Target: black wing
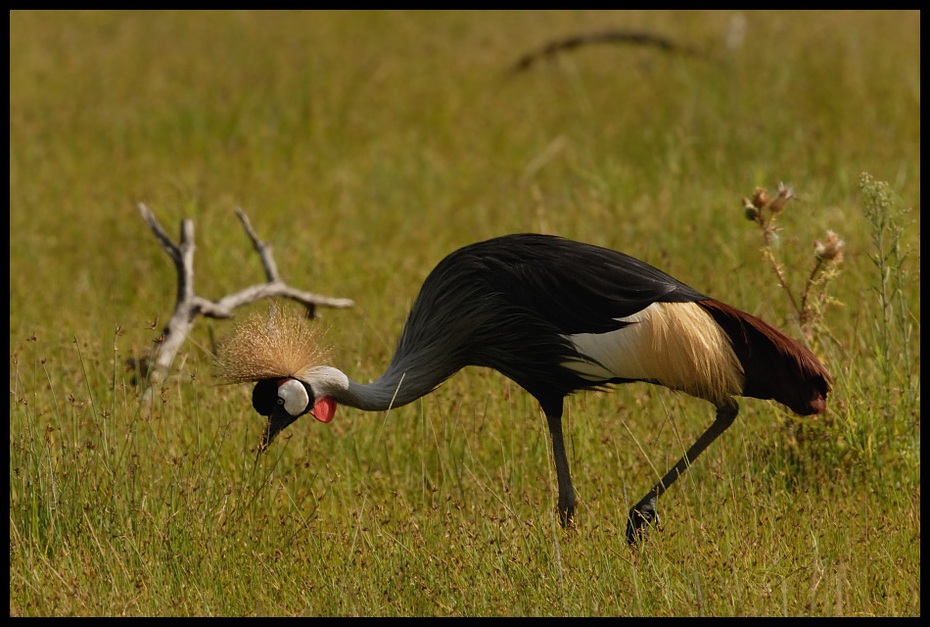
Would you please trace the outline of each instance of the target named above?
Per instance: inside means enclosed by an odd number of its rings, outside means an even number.
[[[476,243],[457,250],[441,261],[425,280],[409,314],[387,375],[403,375],[439,383],[467,364],[493,368],[511,378],[543,402],[554,402],[573,390],[596,387],[600,385],[562,366],[567,361],[584,360],[567,336],[576,333],[603,333],[624,327],[627,323],[616,320],[637,312],[657,301],[684,302],[706,298],[695,290],[643,262],[613,250],[546,235],[514,234]]]
[[[553,236],[534,234],[517,234],[499,237],[466,247],[455,253],[471,260],[476,270],[482,268],[488,283],[514,305],[533,312],[564,333],[602,333],[622,327],[623,323],[616,320],[633,314],[656,302],[689,302],[709,298],[643,261],[610,249]]]

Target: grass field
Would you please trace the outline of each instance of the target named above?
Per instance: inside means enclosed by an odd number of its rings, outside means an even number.
[[[10,616],[211,615],[920,616],[920,12],[10,12]],[[565,404],[569,455],[580,502],[573,531],[557,526],[555,475],[544,417],[531,397],[498,373],[469,367],[422,400],[382,415],[342,408],[331,425],[299,420],[256,462],[262,420],[252,411],[249,387],[216,385],[211,350],[234,323],[200,318],[150,405],[127,361],[145,357],[175,307],[176,275],[170,260],[139,215],[138,202],[149,206],[173,238],[183,218],[196,225],[196,292],[212,300],[263,280],[262,267],[233,211],[241,207],[273,250],[283,280],[300,289],[355,300],[353,309],[320,311],[337,366],[363,382],[382,373],[420,282],[439,259],[460,245],[506,232],[544,231],[615,248],[650,262],[700,290],[808,339],[836,379],[828,414],[802,420],[771,402],[745,399],[738,420],[661,500],[662,528],[636,549],[624,537],[627,510],[713,419],[709,404],[642,383],[573,397]],[[798,194],[777,217],[777,241],[766,247],[759,226],[745,219],[743,198],[781,181]],[[521,57],[574,34],[627,30],[666,37],[678,48],[600,42],[561,50],[514,72]],[[814,266],[815,244],[833,230],[844,242],[842,262],[813,287],[805,321],[794,307]]]

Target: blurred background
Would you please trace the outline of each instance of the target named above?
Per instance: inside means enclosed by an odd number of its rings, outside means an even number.
[[[919,614],[920,13],[915,11],[10,11],[10,104],[11,614]],[[355,301],[353,309],[320,311],[339,367],[364,381],[383,370],[421,280],[444,255],[465,243],[509,232],[544,231],[615,248],[645,260],[706,293],[802,336],[796,303],[812,273],[815,245],[833,231],[844,241],[843,263],[822,290],[811,343],[837,378],[830,418],[805,430],[765,403],[747,402],[732,435],[695,476],[695,483],[667,496],[676,532],[666,533],[647,563],[631,558],[620,533],[626,509],[655,478],[634,442],[644,442],[660,468],[711,419],[709,408],[637,385],[575,401],[572,454],[586,528],[569,550],[549,529],[553,491],[545,432],[536,407],[501,376],[470,370],[388,426],[349,412],[331,428],[305,424],[257,476],[251,469],[259,427],[245,388],[217,388],[211,378],[213,346],[230,329],[228,321],[198,320],[150,414],[141,408],[136,362],[150,354],[175,306],[177,276],[170,260],[138,213],[144,202],[176,241],[183,218],[196,225],[195,292],[211,301],[265,279],[260,262],[233,211],[240,207],[273,251],[282,278],[296,288]],[[783,182],[795,190],[770,249],[785,280],[779,283],[759,228],[745,217],[744,198]],[[426,535],[415,552],[384,538],[414,527]],[[681,416],[683,437],[653,436],[668,414]],[[732,535],[699,527],[719,505]],[[502,566],[478,547],[515,541]],[[862,193],[863,172],[882,184],[886,196]],[[374,525],[363,514],[374,504],[394,503]],[[192,525],[170,544],[163,534],[182,518]],[[402,569],[424,587],[408,590],[393,580]],[[233,531],[216,523],[234,511],[243,517]],[[497,525],[479,522],[504,499]],[[327,520],[340,538],[313,534]],[[746,497],[747,478],[769,477]]]

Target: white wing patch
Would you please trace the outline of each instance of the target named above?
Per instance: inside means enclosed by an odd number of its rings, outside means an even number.
[[[570,361],[562,365],[593,381],[604,381],[615,378],[651,381],[707,400],[718,405],[731,396],[741,394],[744,380],[743,370],[726,334],[706,311],[694,303],[668,303],[656,302],[637,313],[617,320],[630,323],[622,329],[601,334],[581,333],[567,336],[578,351],[596,362]]]

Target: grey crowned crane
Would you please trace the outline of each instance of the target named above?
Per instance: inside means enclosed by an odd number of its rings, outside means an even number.
[[[229,382],[255,382],[252,406],[268,420],[259,450],[264,450],[280,431],[307,413],[323,423],[333,419],[338,403],[367,411],[382,411],[410,403],[429,393],[466,365],[493,368],[517,383],[538,401],[547,419],[558,482],[558,512],[562,526],[571,526],[576,502],[562,431],[563,400],[573,392],[632,382],[654,383],[709,401],[716,409],[716,419],[677,463],[629,510],[626,538],[634,544],[657,519],[656,501],[703,451],[732,424],[738,412],[737,396],[775,400],[801,416],[824,413],[832,379],[815,355],[799,343],[758,318],[705,295],[644,262],[614,250],[549,235],[512,234],[468,245],[446,256],[426,278],[408,316],[390,364],[380,378],[368,384],[358,383],[327,363],[316,341],[281,316],[241,326],[220,352],[220,376]]]

